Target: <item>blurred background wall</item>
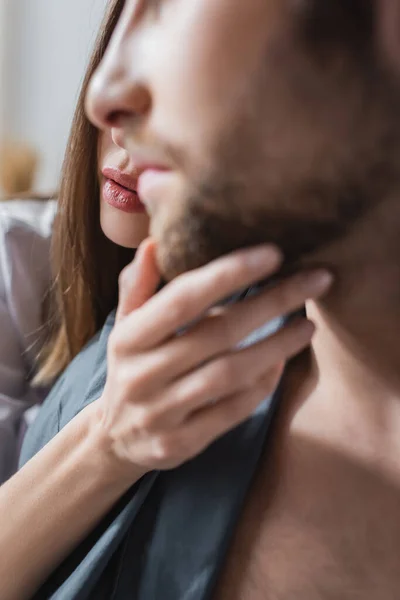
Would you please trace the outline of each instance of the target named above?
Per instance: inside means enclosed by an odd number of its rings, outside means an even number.
[[[4,90],[5,68],[5,4],[6,0],[0,0],[0,140],[2,139],[4,123],[5,122],[4,107]]]
[[[38,151],[40,160],[34,188],[43,193],[52,192],[57,186],[62,162],[77,96],[93,43],[106,8],[107,0],[0,0],[0,138],[28,144]]]

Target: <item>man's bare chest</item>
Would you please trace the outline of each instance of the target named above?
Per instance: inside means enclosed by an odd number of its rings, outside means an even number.
[[[226,560],[215,596],[215,600],[393,600],[399,599],[400,579],[400,490],[382,478],[317,444],[303,439],[294,440],[279,467],[273,464],[273,458],[266,456],[250,493]]]

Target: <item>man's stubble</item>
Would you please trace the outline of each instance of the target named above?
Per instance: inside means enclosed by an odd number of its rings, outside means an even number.
[[[182,273],[203,265],[220,256],[237,249],[264,243],[276,244],[285,256],[284,270],[291,270],[300,261],[348,234],[364,216],[398,186],[400,130],[396,98],[400,97],[397,82],[392,87],[385,79],[385,74],[373,66],[351,59],[338,62],[333,55],[324,65],[314,61],[293,46],[293,55],[286,46],[282,53],[277,52],[263,60],[259,70],[252,77],[224,138],[217,140],[210,151],[213,167],[206,173],[190,177],[190,192],[175,204],[176,208],[152,223],[152,232],[158,243],[158,260],[165,279],[170,280]]]

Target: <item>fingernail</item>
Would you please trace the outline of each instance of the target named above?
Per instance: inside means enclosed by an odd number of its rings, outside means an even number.
[[[315,271],[311,272],[304,275],[304,287],[306,291],[312,295],[319,295],[325,292],[329,289],[333,282],[333,275],[328,271],[322,269]]]
[[[267,271],[271,269],[276,268],[280,265],[283,259],[283,256],[280,250],[276,246],[270,245],[263,245],[252,249],[247,252],[247,259],[248,265],[258,271],[266,270]]]

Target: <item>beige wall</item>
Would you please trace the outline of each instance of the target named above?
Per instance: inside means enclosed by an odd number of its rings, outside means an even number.
[[[29,142],[41,152],[42,160],[37,187],[44,192],[56,187],[77,95],[90,51],[108,0],[0,0],[1,16],[4,11],[5,31],[0,31],[0,44],[5,45],[6,55],[5,66],[2,70],[0,111],[5,113],[5,128],[8,136]]]
[[[0,0],[0,139],[2,138],[4,131],[4,124],[5,120],[4,115],[4,101],[5,67],[5,12],[5,4],[6,0]]]

